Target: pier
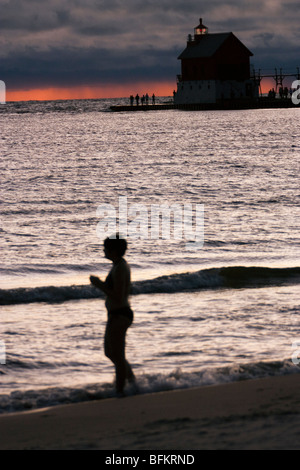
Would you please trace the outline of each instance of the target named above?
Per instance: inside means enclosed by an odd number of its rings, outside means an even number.
[[[171,109],[175,109],[178,107],[172,103],[168,103],[164,104],[146,105],[122,105],[112,106],[109,108],[113,111],[135,111],[133,112],[142,111],[155,111]]]
[[[114,112],[142,112],[168,110],[198,111],[221,110],[234,110],[251,109],[294,108],[300,109],[300,104],[295,105],[290,98],[279,98],[271,99],[267,97],[261,97],[254,100],[233,100],[214,103],[177,104],[171,103],[148,105],[134,105],[136,106],[127,105],[111,106],[110,110]]]

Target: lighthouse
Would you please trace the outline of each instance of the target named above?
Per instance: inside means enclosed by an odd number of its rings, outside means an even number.
[[[210,33],[207,26],[204,25],[201,17],[198,25],[194,29],[194,35],[189,34],[186,47],[178,58],[181,62],[181,74],[177,76],[177,90],[174,97],[174,104],[188,104],[219,103],[231,100],[255,99],[258,95],[258,91],[256,83],[250,78],[250,57],[254,55],[249,50],[232,32],[218,33]]]

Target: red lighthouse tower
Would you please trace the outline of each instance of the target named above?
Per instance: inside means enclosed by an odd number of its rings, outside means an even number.
[[[194,28],[194,36],[189,35],[187,45],[185,49],[178,58],[181,60],[181,74],[178,78],[177,91],[174,99],[176,104],[187,104],[216,103],[219,101],[254,97],[258,94],[255,83],[250,79],[250,58],[253,54],[246,47],[232,32],[211,34],[200,18],[200,22],[198,26]]]

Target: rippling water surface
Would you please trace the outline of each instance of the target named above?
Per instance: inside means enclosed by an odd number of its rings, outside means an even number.
[[[104,276],[109,266],[102,253],[102,243],[96,232],[99,217],[96,212],[98,205],[110,204],[118,210],[120,197],[127,197],[128,208],[140,203],[149,211],[154,204],[204,204],[204,247],[197,250],[187,250],[184,240],[129,240],[128,260],[132,267],[135,320],[128,337],[128,353],[139,377],[141,389],[146,391],[181,386],[190,386],[264,374],[283,373],[298,370],[291,360],[293,342],[299,338],[299,178],[300,142],[298,129],[299,109],[192,112],[173,110],[130,113],[111,113],[109,107],[115,100],[11,103],[1,107],[1,229],[1,339],[6,348],[6,364],[1,365],[2,393],[0,407],[5,410],[104,396],[111,393],[112,367],[103,354],[102,342],[105,320],[104,303],[89,286],[88,277],[91,272]]]

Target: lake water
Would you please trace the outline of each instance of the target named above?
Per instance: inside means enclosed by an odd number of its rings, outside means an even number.
[[[176,388],[197,386],[276,374],[299,373],[296,341],[300,344],[299,321],[300,241],[299,218],[299,164],[300,160],[299,109],[271,109],[231,111],[188,111],[172,110],[110,113],[110,105],[128,103],[122,99],[8,103],[0,107],[1,140],[1,288],[0,375],[1,381],[0,412],[113,396],[114,370],[102,351],[106,314],[103,298],[89,283],[90,273],[105,277],[111,265],[103,256],[102,240],[99,236],[99,222],[103,221],[98,208],[108,204],[118,212],[120,201],[126,200],[129,222],[133,220],[134,208],[143,207],[150,216],[153,206],[184,207],[204,207],[204,244],[188,244],[184,232],[181,239],[175,239],[172,230],[167,238],[142,238],[137,225],[137,238],[129,233],[126,259],[131,264],[133,284],[131,303],[136,316],[127,338],[127,355],[134,368],[141,393]]]

